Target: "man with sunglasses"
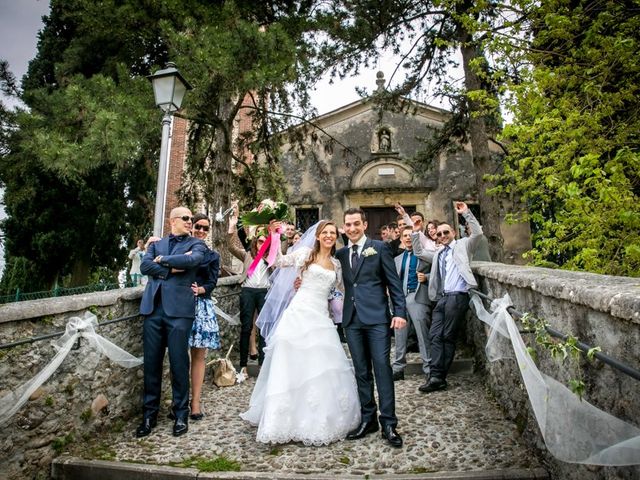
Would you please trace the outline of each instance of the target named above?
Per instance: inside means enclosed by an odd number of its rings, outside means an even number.
[[[191,289],[198,267],[203,261],[207,247],[202,241],[190,235],[192,227],[192,216],[190,210],[184,207],[177,207],[170,212],[171,234],[155,242],[150,243],[141,265],[141,272],[149,277],[141,302],[140,313],[145,316],[143,327],[144,375],[143,420],[136,430],[136,437],[148,436],[157,423],[160,401],[164,353],[167,346],[169,353],[173,399],[172,410],[174,417],[173,436],[180,436],[188,431],[189,399],[189,365],[188,342],[195,314],[195,297]]]
[[[417,257],[431,264],[428,292],[430,300],[436,303],[432,313],[432,321],[429,333],[431,352],[430,379],[418,389],[424,393],[447,389],[446,377],[454,358],[457,334],[464,320],[469,303],[468,289],[478,287],[469,263],[483,235],[481,227],[477,220],[464,202],[455,202],[455,211],[462,215],[469,226],[470,236],[456,240],[455,229],[447,223],[438,224],[436,235],[438,243],[443,247],[434,252],[424,248],[419,236],[419,227],[415,225],[412,237],[413,250]]]

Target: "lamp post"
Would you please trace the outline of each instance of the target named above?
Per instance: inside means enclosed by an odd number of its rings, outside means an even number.
[[[187,90],[193,89],[176,68],[174,63],[169,62],[164,69],[158,71],[148,77],[152,82],[156,104],[164,113],[162,120],[162,136],[157,183],[156,200],[154,214],[153,236],[161,237],[163,233],[165,200],[166,196],[166,186],[169,158],[169,142],[171,119],[172,114],[180,108],[182,101]]]

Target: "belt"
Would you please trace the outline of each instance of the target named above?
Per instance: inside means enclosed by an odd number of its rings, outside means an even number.
[[[443,295],[444,296],[464,295],[468,295],[468,292],[464,292],[457,291],[453,292],[444,292]]]
[[[407,289],[407,294],[409,293],[413,293],[417,291],[417,288],[412,288],[414,289]]]

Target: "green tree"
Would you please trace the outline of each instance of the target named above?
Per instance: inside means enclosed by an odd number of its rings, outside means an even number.
[[[504,130],[510,146],[499,191],[523,199],[527,207],[519,217],[532,223],[534,249],[527,255],[534,263],[608,274],[640,276],[640,138],[640,66],[637,53],[640,49],[640,17],[637,4],[630,2],[604,1],[572,1],[556,0],[544,3],[530,13],[532,41],[531,49],[521,52],[519,61],[529,67],[520,71],[520,82],[514,86],[514,122]]]
[[[476,192],[482,208],[481,223],[490,242],[492,258],[499,261],[503,256],[500,222],[504,215],[498,198],[487,193],[492,184],[488,174],[494,174],[499,167],[499,157],[491,153],[489,146],[501,126],[498,96],[502,83],[502,73],[488,62],[485,53],[495,34],[504,30],[512,30],[518,25],[520,17],[509,4],[466,0],[438,0],[422,2],[410,2],[359,0],[347,2],[335,0],[317,19],[329,37],[323,44],[322,51],[336,75],[344,76],[349,72],[357,72],[361,65],[369,65],[381,49],[393,51],[401,59],[394,73],[403,70],[404,76],[398,87],[386,93],[375,95],[383,108],[408,109],[410,104],[402,99],[409,94],[425,93],[430,88],[432,95],[450,99],[452,110],[451,119],[442,131],[436,133],[416,160],[423,170],[430,168],[436,155],[442,150],[456,144],[470,142],[476,176]],[[451,67],[459,64],[458,58],[462,59],[463,81],[459,87],[450,76]],[[506,16],[514,19],[505,21]]]
[[[232,194],[252,208],[262,196],[283,199],[284,186],[277,160],[277,135],[291,120],[290,112],[295,108],[309,110],[308,84],[314,47],[303,36],[310,27],[308,19],[313,2],[278,1],[264,2],[223,2],[191,11],[185,22],[184,31],[174,30],[169,36],[169,45],[184,74],[195,87],[187,100],[186,116],[191,119],[186,173],[181,193],[184,200],[191,205],[206,204],[214,210],[228,206]],[[236,135],[238,115],[246,115],[252,126],[250,134]],[[214,243],[217,247],[227,237],[224,224],[214,224]],[[241,166],[242,175],[234,175],[234,164]],[[263,161],[257,163],[258,154]]]
[[[157,22],[162,14],[172,16],[171,8],[150,6],[143,2],[90,2],[54,0],[39,37],[38,51],[22,83],[22,91],[15,90],[28,108],[4,116],[1,142],[0,179],[5,189],[5,201],[8,217],[4,222],[7,265],[24,269],[28,274],[13,274],[12,278],[27,278],[26,284],[9,286],[3,279],[3,287],[10,291],[17,286],[26,291],[46,289],[66,278],[70,285],[86,284],[92,271],[107,269],[116,274],[126,261],[126,244],[149,231],[158,144],[158,130],[148,82],[142,77],[153,65],[164,62],[166,51]]]
[[[228,205],[231,192],[246,191],[255,198],[280,188],[273,136],[287,117],[272,115],[278,108],[289,112],[295,105],[309,104],[305,86],[313,47],[303,39],[312,2],[279,0],[265,2],[200,0],[155,2],[140,0],[111,0],[95,2],[53,0],[39,43],[38,54],[30,64],[20,96],[29,109],[3,117],[0,180],[6,188],[5,201],[9,217],[4,223],[7,260],[21,257],[33,265],[12,261],[13,269],[22,268],[35,278],[22,289],[47,288],[60,278],[69,275],[71,284],[85,283],[91,272],[109,270],[115,272],[125,264],[126,247],[149,230],[158,154],[160,113],[152,103],[151,87],[143,77],[172,59],[196,88],[186,99],[186,116],[192,120],[183,198],[191,208],[199,208],[203,201],[213,209]],[[234,122],[240,109],[250,111],[255,134],[234,139]],[[232,161],[246,164],[244,176],[237,181],[232,174]],[[248,163],[259,151],[267,153],[267,166]],[[13,280],[27,277],[13,273]],[[3,85],[11,86],[8,74]],[[251,101],[243,104],[247,92]]]

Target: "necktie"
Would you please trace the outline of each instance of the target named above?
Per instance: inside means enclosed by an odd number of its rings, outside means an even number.
[[[351,264],[352,270],[355,271],[356,269],[359,257],[358,252],[358,245],[354,244],[353,246],[352,244]]]
[[[443,250],[441,252],[439,256],[439,265],[441,280],[441,285],[443,288],[446,274],[447,257],[449,253],[450,249],[450,247],[449,246],[445,246]]]
[[[407,260],[409,257],[409,251],[405,250],[402,261],[400,273],[400,278],[403,284],[403,288],[406,295],[407,285],[407,278],[405,278],[405,274],[407,262]]]
[[[407,276],[407,289],[415,291],[418,286],[417,271],[417,257],[410,252],[409,253],[409,260],[410,258]]]

